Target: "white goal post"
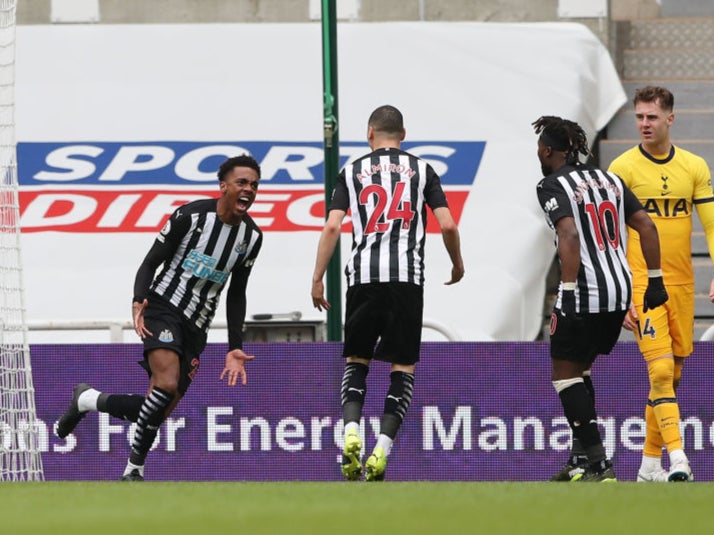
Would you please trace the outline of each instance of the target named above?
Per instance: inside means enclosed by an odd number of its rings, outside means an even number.
[[[25,313],[23,275],[20,244],[20,223],[15,128],[15,62],[16,0],[0,0],[0,481],[34,481],[43,480],[44,476],[39,448],[34,391]]]

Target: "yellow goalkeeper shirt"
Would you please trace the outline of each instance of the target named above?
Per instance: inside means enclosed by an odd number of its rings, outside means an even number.
[[[661,265],[665,284],[670,285],[694,284],[694,277],[691,257],[692,211],[695,206],[704,228],[710,255],[714,261],[714,196],[709,168],[704,159],[679,147],[672,146],[669,155],[654,156],[647,154],[640,145],[625,152],[612,162],[608,169],[619,176],[641,202],[657,226],[661,249]],[[627,255],[633,274],[634,286],[647,286],[647,267],[642,254],[638,233],[629,231]]]

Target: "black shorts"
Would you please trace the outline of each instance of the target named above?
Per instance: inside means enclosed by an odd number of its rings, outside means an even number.
[[[564,319],[556,309],[551,318],[550,354],[552,359],[580,362],[591,364],[598,355],[609,354],[619,339],[626,311],[605,312],[592,314],[584,314],[575,319]]]
[[[179,392],[183,395],[187,390],[200,365],[200,356],[206,346],[207,336],[205,332],[190,324],[176,308],[158,296],[148,296],[148,306],[144,314],[145,326],[154,335],[146,337],[143,341],[144,351],[144,360],[138,363],[151,375],[147,357],[149,352],[155,349],[170,349],[179,355],[180,363]]]
[[[422,330],[423,302],[423,287],[409,283],[391,282],[355,285],[347,289],[346,298],[344,357],[353,356],[368,359],[375,359],[397,364],[414,364],[419,361],[419,354]]]

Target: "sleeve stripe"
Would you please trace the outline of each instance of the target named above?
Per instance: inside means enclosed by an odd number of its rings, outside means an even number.
[[[707,203],[714,202],[714,197],[710,197],[706,198],[698,199],[693,199],[693,204],[703,204]]]

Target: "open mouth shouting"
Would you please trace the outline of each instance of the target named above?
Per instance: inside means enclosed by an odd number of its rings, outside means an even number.
[[[259,179],[257,172],[253,169],[248,167],[235,167],[225,178],[221,183],[221,192],[222,196],[219,200],[219,215],[224,222],[230,224],[237,224],[253,203],[258,189]]]

